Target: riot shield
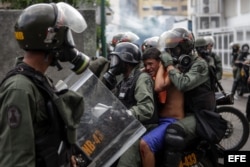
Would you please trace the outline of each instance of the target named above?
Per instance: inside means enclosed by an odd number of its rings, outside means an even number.
[[[83,117],[82,115],[80,125],[77,131],[77,139],[83,152],[87,155],[88,159],[90,160],[86,166],[91,167],[108,167],[116,161],[146,130],[142,124],[136,119],[131,115],[126,112],[127,109],[113,94],[88,68],[84,73],[79,76],[72,73],[69,77],[64,80],[71,90],[76,91],[82,94],[84,98],[85,107]]]

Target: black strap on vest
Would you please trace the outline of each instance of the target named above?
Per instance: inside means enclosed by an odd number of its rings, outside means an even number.
[[[52,98],[55,91],[49,84],[46,77],[41,73],[35,70],[27,65],[23,63],[21,63],[12,70],[8,72],[4,79],[2,81],[0,85],[2,85],[2,83],[10,77],[15,75],[17,74],[21,74],[29,78],[38,88],[44,92],[50,97]]]
[[[214,81],[210,83],[213,84],[211,87],[215,87],[215,83],[216,83],[223,95],[226,96],[226,94],[221,84],[218,80],[217,78],[213,67],[209,66],[208,69],[209,67],[210,79]]]

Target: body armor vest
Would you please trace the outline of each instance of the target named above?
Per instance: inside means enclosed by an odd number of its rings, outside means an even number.
[[[214,91],[204,84],[203,84],[194,89],[184,93],[185,104],[185,108],[186,112],[191,112],[198,111],[204,109],[208,110],[213,111],[215,110],[216,104],[215,98]]]
[[[136,83],[139,77],[142,72],[140,70],[136,70],[133,77],[129,77],[127,80],[123,80],[118,84],[117,89],[118,89],[117,94],[118,99],[125,105],[127,109],[129,109],[133,106],[136,105],[137,102],[134,95],[135,91],[135,89]],[[141,122],[145,125],[146,124],[154,124],[158,123],[158,116],[157,111],[158,108],[156,104],[156,96],[154,93],[154,102],[155,100],[154,108],[154,112],[152,118],[147,121]]]
[[[136,84],[136,82],[138,79],[142,71],[136,70],[133,77],[129,77],[127,80],[123,80],[119,83],[117,88],[118,88],[117,96],[120,101],[129,109],[130,108],[134,105],[136,104],[136,100],[134,96],[134,92]]]

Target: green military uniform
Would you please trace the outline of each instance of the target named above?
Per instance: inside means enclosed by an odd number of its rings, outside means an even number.
[[[217,79],[220,80],[222,79],[223,71],[221,58],[215,53],[213,51],[211,54],[211,57],[213,57],[215,66],[216,74]]]
[[[193,63],[191,67],[188,72],[184,73],[180,73],[179,71],[174,69],[169,72],[169,76],[172,82],[179,90],[184,91],[184,92],[192,89],[202,84],[203,83],[208,82],[208,83],[210,82],[209,77],[208,65],[206,61],[200,57],[196,56],[192,57],[193,61]]]
[[[153,81],[150,76],[146,73],[142,72],[144,73],[141,73],[136,83],[134,96],[137,102],[138,103],[130,108],[129,109],[136,118],[141,122],[149,120],[152,116],[154,111],[154,106]],[[133,70],[132,74],[134,72]]]
[[[154,112],[154,102],[153,85],[153,81],[151,77],[146,73],[142,72],[139,76],[136,82],[134,94],[134,98],[136,99],[136,104],[129,108],[128,108],[132,113],[139,121],[143,123],[145,121],[149,120],[152,116]],[[121,156],[117,167],[140,167],[141,165],[140,155],[139,148],[139,140],[138,140]],[[131,72],[130,77],[134,76],[136,71],[140,69],[138,67]],[[148,129],[150,129],[150,128],[155,125],[152,125],[149,124],[144,126]]]
[[[49,118],[47,116],[45,113],[44,100],[41,94],[33,83],[26,77],[22,75],[17,75],[7,80],[3,85],[0,90],[1,107],[0,110],[1,117],[0,118],[0,132],[1,140],[0,145],[1,149],[0,156],[1,157],[0,166],[4,166],[8,167],[19,166],[35,167],[35,133],[42,133],[45,129],[38,127],[37,131],[34,131],[33,127],[33,123],[38,122],[42,122]]]
[[[50,98],[35,85],[32,79],[22,74],[16,74],[6,79],[2,84],[0,88],[0,149],[1,147],[0,156],[0,166],[9,167],[19,166],[32,167],[37,166],[37,157],[39,153],[37,146],[37,142],[42,138],[45,137],[55,123],[56,122],[51,122],[49,114],[51,112],[46,104]],[[68,143],[72,144],[76,142],[76,128],[79,122],[84,109],[82,97],[70,91],[67,93],[62,93],[62,96],[55,96],[54,103],[67,129],[65,133],[65,137]],[[55,135],[50,138],[48,137],[49,141],[40,149],[45,151],[47,148],[55,147],[48,152],[51,153],[55,149],[57,154],[58,147],[53,143]],[[67,102],[72,104],[74,109],[68,106]]]
[[[88,66],[91,71],[102,81],[103,81],[103,77],[104,73],[106,73],[108,71],[110,64],[108,60],[108,59],[105,58],[101,56],[99,57],[94,57],[90,60],[89,65],[90,66]]]
[[[210,79],[209,74],[208,65],[206,61],[200,57],[194,55],[193,59],[193,63],[188,72],[184,73],[180,73],[179,71],[174,69],[174,70],[169,71],[169,76],[171,80],[171,81],[177,88],[185,93],[203,84],[204,84],[208,87],[210,87]],[[196,131],[196,120],[194,114],[185,107],[185,110],[186,116],[182,119],[173,124],[179,124],[182,128],[183,128],[187,135],[185,140],[188,142],[195,138],[197,136]],[[184,97],[190,99],[195,98],[193,97]],[[189,105],[191,104],[186,104]]]
[[[236,79],[237,71],[238,68],[237,67],[235,64],[235,60],[236,62],[238,55],[239,57],[239,53],[232,52],[234,53],[231,53],[232,60],[231,63],[232,68],[233,78]]]

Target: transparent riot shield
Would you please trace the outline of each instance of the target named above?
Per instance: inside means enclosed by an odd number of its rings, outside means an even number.
[[[82,94],[84,98],[85,110],[80,123],[77,133],[78,134],[77,138],[81,148],[85,154],[86,154],[90,161],[87,165],[89,167],[108,167],[120,157],[146,130],[142,124],[136,119],[131,115],[127,114],[126,108],[112,93],[88,68],[82,75],[77,75],[73,74],[66,78],[64,82],[69,86],[69,89],[76,91]]]

